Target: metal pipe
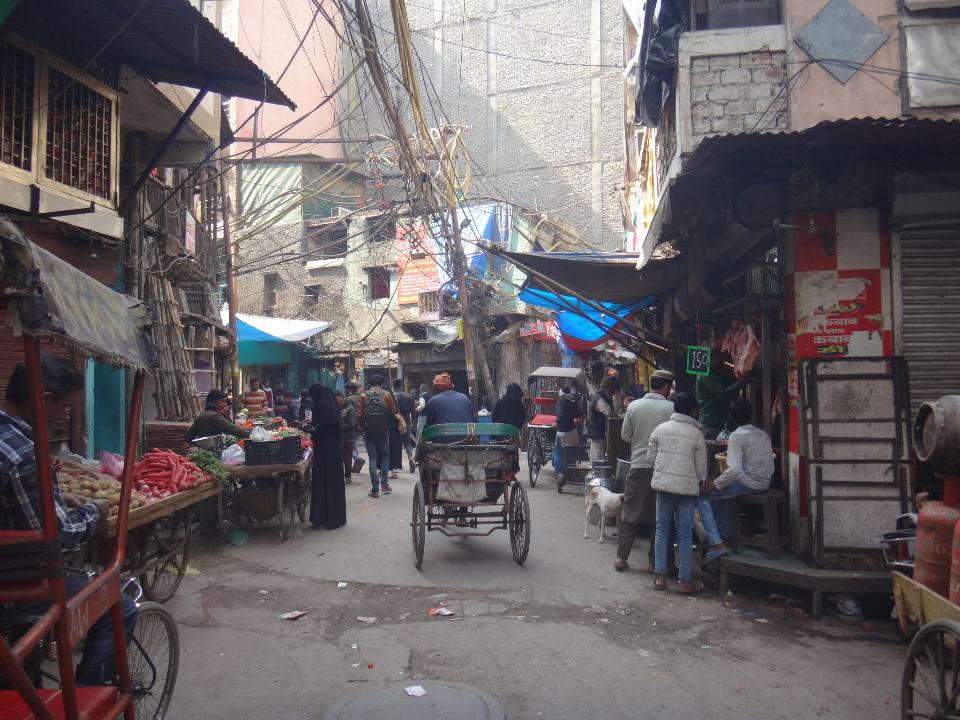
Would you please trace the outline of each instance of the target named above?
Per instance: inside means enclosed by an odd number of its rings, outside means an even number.
[[[233,398],[233,409],[235,413],[240,407],[240,371],[238,362],[239,342],[238,336],[237,317],[238,302],[237,295],[234,249],[231,237],[230,220],[230,198],[225,171],[220,176],[221,202],[223,217],[225,250],[226,258],[226,273],[229,327],[234,341],[231,356],[231,386]]]
[[[162,142],[160,146],[139,176],[119,206],[121,213],[130,201],[136,197],[145,184],[150,174],[158,165],[161,158],[186,125],[193,113],[203,100],[213,84],[213,80],[208,80],[206,84],[202,87]]]

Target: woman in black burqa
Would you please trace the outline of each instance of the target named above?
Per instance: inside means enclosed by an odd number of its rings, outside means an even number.
[[[313,430],[311,436],[314,448],[314,457],[312,473],[312,494],[310,512],[310,520],[315,528],[324,527],[331,530],[346,524],[346,506],[341,442],[340,437],[340,414],[334,392],[324,385],[317,383],[310,387],[310,395],[313,402],[312,421]]]
[[[522,430],[525,421],[526,411],[523,401],[523,391],[518,383],[509,383],[502,397],[498,399],[494,408],[492,419],[494,423],[504,423],[512,425]]]

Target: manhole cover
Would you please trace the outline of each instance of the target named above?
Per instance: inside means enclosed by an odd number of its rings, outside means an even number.
[[[394,720],[431,720],[435,719],[452,720],[505,720],[505,715],[498,702],[488,695],[476,689],[461,684],[438,681],[412,681],[407,683],[349,695],[336,702],[322,715],[322,720],[380,720],[385,717]],[[419,684],[426,691],[426,695],[419,697],[410,697],[403,688]]]

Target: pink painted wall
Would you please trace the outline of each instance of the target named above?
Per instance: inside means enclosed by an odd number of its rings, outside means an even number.
[[[787,0],[785,13],[788,37],[788,78],[802,71],[791,83],[792,89],[789,100],[789,128],[794,131],[803,130],[823,121],[860,117],[898,117],[901,113],[901,102],[897,76],[859,70],[843,85],[820,66],[813,63],[801,71],[809,57],[792,39],[826,5],[828,0]],[[865,62],[870,65],[899,70],[900,62],[896,0],[850,0],[869,19],[874,22],[888,35],[888,40]]]
[[[305,115],[335,88],[339,72],[338,37],[321,13],[313,24],[302,49],[277,85],[298,105],[296,112],[279,105],[265,104],[259,114],[256,132],[258,139],[274,134],[289,123]],[[313,4],[304,0],[293,0],[285,3],[290,19],[276,0],[238,0],[237,44],[243,52],[260,65],[270,78],[276,82],[299,42],[293,26],[302,38],[310,26],[314,10]],[[340,138],[335,113],[336,101],[327,104],[281,135],[291,138]],[[257,158],[272,154],[291,155],[311,154],[337,158],[343,155],[340,145],[335,143],[285,144],[276,143],[258,147]],[[239,98],[234,101],[233,128],[254,112],[258,102]],[[252,120],[236,136],[247,138],[253,137],[254,124]],[[325,0],[324,8],[330,17],[337,18],[338,14],[330,0]],[[249,148],[249,143],[236,143],[234,152]]]

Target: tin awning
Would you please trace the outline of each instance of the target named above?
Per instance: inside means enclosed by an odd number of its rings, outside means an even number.
[[[45,337],[64,343],[81,354],[111,365],[146,371],[156,365],[154,351],[146,332],[151,320],[148,309],[140,300],[114,291],[27,239],[16,225],[8,219],[0,217],[0,284],[9,298],[9,307],[14,333]]]
[[[84,46],[103,51],[98,56],[128,65],[151,80],[200,89],[208,85],[211,91],[227,96],[244,98],[295,107],[293,103],[264,72],[187,0],[45,0],[41,2],[21,0],[9,19],[9,27],[24,36],[42,42],[50,38],[82,39]]]

